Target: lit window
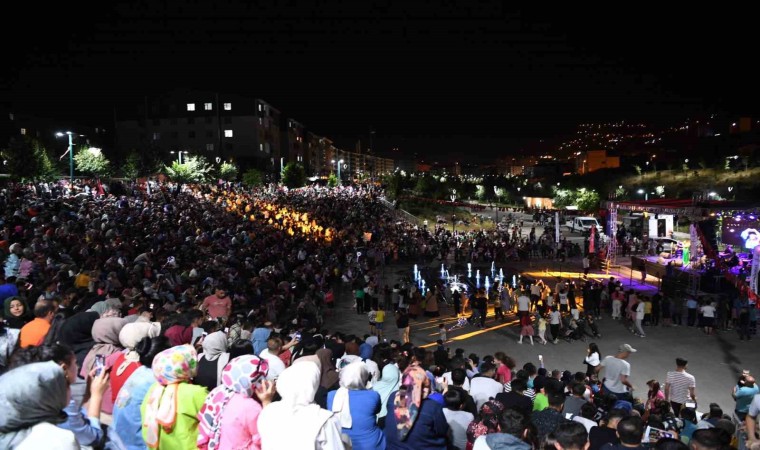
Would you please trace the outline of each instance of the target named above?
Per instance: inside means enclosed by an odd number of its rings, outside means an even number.
[[[15,120],[15,117],[13,113],[9,113],[9,118],[11,121]]]
[[[188,103],[187,106],[187,111],[195,111],[195,104],[193,103]]]
[[[212,103],[205,103],[204,106],[204,110],[208,111],[212,110]]]
[[[209,151],[213,151],[214,149],[214,145],[213,143],[210,143],[206,144],[206,150]]]
[[[231,108],[231,103],[224,103],[224,110],[228,111],[231,110],[232,106]]]
[[[259,118],[259,123],[260,125],[263,124],[263,120],[260,116]]]
[[[264,147],[263,144],[260,144],[260,151],[264,151]]]
[[[229,138],[233,137],[233,130],[226,130],[224,131],[225,137]]]
[[[26,130],[25,128],[21,128],[20,131],[21,135],[26,135]]]
[[[262,111],[262,104],[259,104],[258,106],[258,110],[261,111]]]
[[[153,135],[153,140],[159,140],[160,138],[160,133],[156,132],[154,132]]]

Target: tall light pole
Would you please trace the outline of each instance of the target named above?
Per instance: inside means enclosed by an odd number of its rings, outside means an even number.
[[[456,193],[456,189],[452,189],[452,193],[450,196],[452,203],[452,217],[453,229],[452,231],[454,235],[455,233],[456,221],[455,209]]]
[[[498,199],[499,201],[498,194],[498,188],[497,186],[493,186],[494,193],[496,197],[496,215],[497,231],[498,229],[499,218],[498,214],[499,210]]]
[[[70,181],[71,187],[73,190],[74,172],[73,146],[73,133],[69,131],[64,132],[57,132],[56,135],[57,137],[61,137],[68,134],[68,148],[70,167]]]
[[[176,152],[178,155],[178,162],[180,165],[183,164],[183,154],[187,154],[190,152],[184,151],[178,151]],[[170,151],[170,154],[175,154],[175,151]]]

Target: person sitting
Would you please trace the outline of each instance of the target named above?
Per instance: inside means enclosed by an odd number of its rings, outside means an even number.
[[[499,426],[499,432],[485,434],[478,437],[474,442],[472,450],[494,450],[499,449],[522,450],[530,450],[538,447],[536,438],[531,430],[530,423],[527,416],[513,408],[507,408],[498,416]],[[577,450],[584,450],[582,447]]]

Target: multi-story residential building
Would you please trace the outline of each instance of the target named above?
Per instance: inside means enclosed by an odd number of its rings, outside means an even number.
[[[580,151],[575,153],[576,165],[577,173],[582,174],[590,173],[599,170],[603,169],[620,168],[620,156],[609,156],[606,150],[589,150],[587,151]]]
[[[284,125],[282,129],[281,144],[282,146],[281,157],[285,158],[285,162],[299,162],[305,166],[306,150],[306,145],[304,141],[304,127],[298,122],[290,118],[284,120]]]
[[[273,170],[279,166],[280,146],[280,112],[264,101],[240,96],[198,91],[178,91],[161,96],[152,98],[146,97],[141,105],[131,109],[116,111],[116,146],[123,154],[132,149],[137,150],[151,146],[168,155],[170,151],[185,151],[192,155],[202,155],[211,160],[225,160],[232,159]]]

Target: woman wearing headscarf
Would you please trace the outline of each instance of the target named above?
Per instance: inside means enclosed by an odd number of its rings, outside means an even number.
[[[84,380],[94,367],[96,355],[101,355],[105,356],[105,368],[110,369],[119,356],[119,353],[122,349],[119,339],[119,333],[125,324],[124,320],[118,317],[105,317],[95,321],[92,327],[92,336],[95,343],[85,358],[79,375]],[[113,408],[113,398],[110,385],[103,397],[102,406],[102,411],[111,415]]]
[[[327,397],[328,392],[339,388],[339,375],[332,361],[332,350],[327,348],[323,348],[316,351],[315,355],[318,359],[321,372],[318,389],[313,400],[321,407],[326,409]]]
[[[354,450],[372,450],[385,448],[385,437],[376,423],[376,416],[380,411],[380,395],[376,392],[366,388],[371,377],[362,360],[349,364],[340,371],[340,388],[336,391],[329,392],[327,399],[327,409],[331,410],[337,414],[343,433],[349,436]]]
[[[79,450],[79,446],[73,433],[54,425],[65,421],[67,416],[63,411],[68,402],[68,389],[66,375],[63,369],[53,361],[25,365],[10,371],[0,377],[0,406],[4,412],[0,416],[0,448],[12,450],[17,449]]]
[[[206,336],[202,344],[203,352],[198,357],[198,368],[194,383],[206,387],[209,392],[220,385],[222,372],[229,361],[229,353],[227,353],[227,338],[224,332],[218,331]]]
[[[149,389],[156,381],[152,368],[154,357],[159,353],[170,348],[169,340],[164,335],[152,338],[144,338],[135,346],[135,350],[139,357],[140,365],[122,386],[114,403],[111,426],[107,429],[111,447],[116,450],[146,450],[147,448],[141,432],[142,427],[141,410],[141,405]]]
[[[151,366],[156,381],[149,389],[141,405],[142,429],[142,437],[149,448],[165,450],[182,450],[195,448],[198,435],[198,413],[204,402],[208,392],[204,387],[190,384],[197,371],[197,353],[191,345],[182,345],[170,348],[156,355]]]
[[[112,401],[115,402],[119,392],[124,384],[140,365],[140,355],[134,350],[137,344],[146,337],[152,338],[160,335],[160,323],[140,320],[124,325],[119,334],[119,341],[125,350],[117,353],[112,365],[111,376],[111,391]]]
[[[231,360],[225,367],[222,374],[221,384],[209,393],[199,413],[200,424],[197,447],[202,450],[253,449],[257,450],[261,448],[261,440],[257,424],[261,409],[270,403],[274,392],[274,384],[265,380],[269,370],[268,361],[253,355],[244,355]]]
[[[401,374],[396,364],[388,362],[383,368],[381,374],[380,379],[375,382],[373,382],[372,389],[380,395],[381,409],[377,415],[378,422],[378,426],[384,428],[385,419],[388,411],[387,408],[387,403],[390,396],[399,389]]]
[[[411,365],[404,372],[399,390],[390,396],[387,403],[388,415],[387,413],[384,430],[388,449],[397,450],[443,450],[447,448],[447,436],[449,432],[449,427],[443,412],[443,408],[440,403],[427,398],[431,391],[431,385],[424,369],[417,365]]]
[[[68,346],[74,353],[76,358],[77,366],[82,367],[86,357],[95,344],[92,334],[92,330],[94,323],[99,317],[98,312],[84,312],[75,314],[64,322],[61,327],[60,334],[60,342]],[[87,389],[85,380],[83,376],[78,376],[76,380],[71,386],[71,394],[77,405],[81,405]]]
[[[345,449],[340,434],[340,426],[334,414],[314,403],[314,396],[320,384],[321,370],[319,361],[311,357],[303,357],[296,360],[293,365],[282,372],[278,378],[276,385],[277,392],[281,396],[281,400],[270,404],[261,411],[258,422],[258,429],[261,436],[262,450],[300,449],[333,450]]]
[[[17,296],[13,296],[4,300],[4,314],[3,318],[7,328],[20,329],[25,325],[32,320],[32,316],[30,315],[26,304],[23,299]]]
[[[479,436],[500,432],[500,418],[506,407],[500,402],[496,400],[489,400],[481,406],[480,410],[479,419],[471,422],[466,431],[467,441],[466,450],[472,450],[475,441]]]

